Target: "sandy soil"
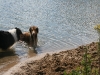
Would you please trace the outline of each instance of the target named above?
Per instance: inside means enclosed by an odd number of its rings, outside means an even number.
[[[94,59],[96,59],[92,62],[91,66],[94,67],[98,67],[98,58],[97,54],[98,56],[97,49],[97,43],[92,42],[91,44],[88,44],[85,46],[79,46],[78,48],[70,50],[62,51],[58,53],[55,53],[51,55],[52,54],[46,54],[45,56],[38,60],[34,59],[36,60],[33,60],[34,57],[30,59],[25,61],[25,62],[20,63],[12,68],[6,73],[3,75],[63,75],[64,73],[65,70],[67,73],[73,70],[73,69],[77,69],[76,68],[81,66],[81,62],[83,58],[84,53],[85,55],[85,50],[87,46],[88,50],[88,55],[89,53],[91,57],[89,58]]]

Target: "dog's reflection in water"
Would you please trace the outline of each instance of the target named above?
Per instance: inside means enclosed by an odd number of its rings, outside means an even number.
[[[8,49],[5,51],[4,52],[1,48],[0,50],[0,58],[6,57],[9,56],[15,56],[16,55],[15,50],[16,49]]]
[[[0,48],[0,59],[4,60],[9,58],[13,59],[14,58],[17,60],[21,60],[19,58],[21,55],[23,58],[26,53],[26,57],[25,55],[26,59],[28,57],[29,58],[34,56],[38,53],[37,52],[36,50],[32,50],[34,49],[30,47],[31,48],[27,48],[27,51],[23,52],[25,53],[20,55],[19,53],[16,53],[15,49],[9,49],[5,51],[2,51]],[[22,57],[21,59],[23,59]],[[16,59],[16,58],[17,58],[18,59]]]

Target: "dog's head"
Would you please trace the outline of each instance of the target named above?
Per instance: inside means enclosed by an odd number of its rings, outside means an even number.
[[[31,26],[29,29],[29,30],[31,34],[31,35],[38,34],[39,30],[38,27],[34,26]]]

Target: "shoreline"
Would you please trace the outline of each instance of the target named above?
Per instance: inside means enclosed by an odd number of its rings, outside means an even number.
[[[81,66],[81,62],[83,58],[83,56],[85,53],[84,46],[88,47],[89,48],[88,50],[88,54],[92,55],[91,56],[91,60],[93,58],[97,59],[93,62],[92,66],[94,67],[98,67],[98,62],[97,57],[98,59],[97,54],[98,54],[97,51],[97,44],[96,42],[92,42],[92,43],[80,46],[74,49],[61,51],[56,53],[44,53],[44,55],[42,54],[41,56],[41,54],[35,57],[30,58],[27,60],[23,62],[19,63],[6,72],[4,75],[17,75],[15,74],[21,75],[19,74],[28,75],[63,75],[64,71],[66,71],[68,73],[75,69],[76,69],[76,68]]]

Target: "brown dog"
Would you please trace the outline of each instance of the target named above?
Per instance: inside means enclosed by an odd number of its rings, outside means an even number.
[[[37,36],[39,31],[38,27],[34,26],[33,26],[29,28],[29,32],[25,32],[20,36],[21,40],[20,38],[21,41],[25,41],[28,45],[29,46],[33,47],[34,50],[37,46],[38,38]]]

